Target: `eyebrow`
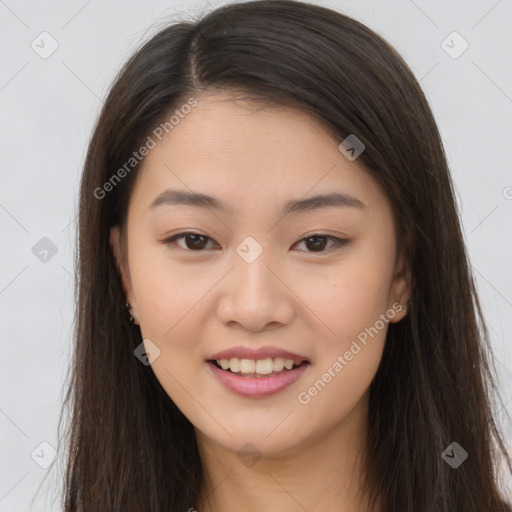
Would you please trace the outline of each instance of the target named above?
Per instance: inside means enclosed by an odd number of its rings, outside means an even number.
[[[326,194],[320,194],[306,199],[292,200],[285,203],[282,211],[283,215],[306,212],[323,208],[342,207],[351,207],[362,209],[367,207],[358,199],[343,192],[331,192]],[[234,210],[217,199],[211,196],[205,194],[179,190],[174,190],[168,189],[157,196],[150,205],[150,209],[165,205],[185,205],[212,209],[232,214]]]

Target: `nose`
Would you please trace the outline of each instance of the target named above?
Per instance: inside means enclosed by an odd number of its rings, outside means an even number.
[[[295,309],[294,296],[286,277],[280,266],[271,261],[267,256],[268,251],[264,251],[256,260],[249,263],[235,253],[233,257],[233,268],[222,282],[221,297],[218,303],[217,313],[220,320],[227,325],[237,325],[248,331],[255,332],[271,329],[288,324],[293,317]]]

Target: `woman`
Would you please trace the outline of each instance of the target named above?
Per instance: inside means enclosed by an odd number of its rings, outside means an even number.
[[[296,1],[266,0],[226,5],[193,22],[179,22],[160,31],[128,61],[110,89],[90,144],[81,181],[75,357],[67,401],[73,402],[65,496],[65,511],[299,511],[510,511],[499,491],[498,457],[512,466],[491,411],[494,383],[487,334],[462,237],[451,179],[439,133],[424,95],[405,62],[383,39],[360,23],[332,10]]]

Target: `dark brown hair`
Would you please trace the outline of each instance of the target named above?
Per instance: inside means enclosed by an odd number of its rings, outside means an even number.
[[[159,31],[128,60],[111,87],[90,142],[80,186],[78,237],[75,340],[71,379],[64,404],[71,408],[64,502],[65,511],[183,512],[196,505],[204,476],[192,426],[160,385],[150,366],[142,365],[132,352],[142,341],[140,329],[129,324],[121,280],[108,240],[111,226],[124,226],[131,190],[140,164],[136,165],[100,199],[94,192],[103,187],[161,123],[190,98],[214,88],[238,91],[264,104],[296,107],[321,121],[340,142],[353,133],[366,145],[359,159],[386,192],[393,206],[400,251],[412,272],[412,308],[403,321],[389,325],[383,357],[370,389],[370,398],[366,482],[368,494],[380,500],[383,512],[498,512],[508,510],[499,490],[498,456],[512,472],[512,466],[493,413],[498,392],[491,349],[461,231],[461,224],[443,145],[428,102],[406,63],[386,41],[358,21],[327,8],[291,0],[261,0],[225,5],[196,20],[176,22]],[[470,455],[456,470],[446,463],[440,454],[455,440]]]

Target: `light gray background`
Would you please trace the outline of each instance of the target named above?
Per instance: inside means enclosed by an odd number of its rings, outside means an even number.
[[[54,485],[42,487],[31,507],[29,503],[46,471],[35,462],[52,460],[50,446],[57,447],[57,424],[70,351],[73,316],[73,262],[76,204],[79,179],[88,140],[106,91],[118,69],[139,44],[177,16],[209,9],[225,2],[200,3],[168,1],[32,1],[0,0],[0,45],[1,168],[0,211],[2,259],[0,281],[3,356],[1,360],[0,429],[1,434],[0,511],[61,510],[55,499],[61,482],[50,478]],[[512,276],[508,267],[512,258],[512,65],[512,0],[438,1],[421,0],[367,1],[334,0],[318,2],[354,17],[382,35],[404,56],[426,93],[439,125],[455,182],[464,231],[492,339],[505,407],[512,414]],[[43,263],[31,249],[43,237],[50,238],[58,252]],[[50,40],[40,41],[45,30],[58,42],[57,50],[44,60],[30,45],[48,48]],[[442,42],[455,30],[470,44],[467,50],[454,59],[445,50],[456,52],[462,43],[451,36],[442,47]],[[503,428],[511,447],[512,431],[508,422]]]

